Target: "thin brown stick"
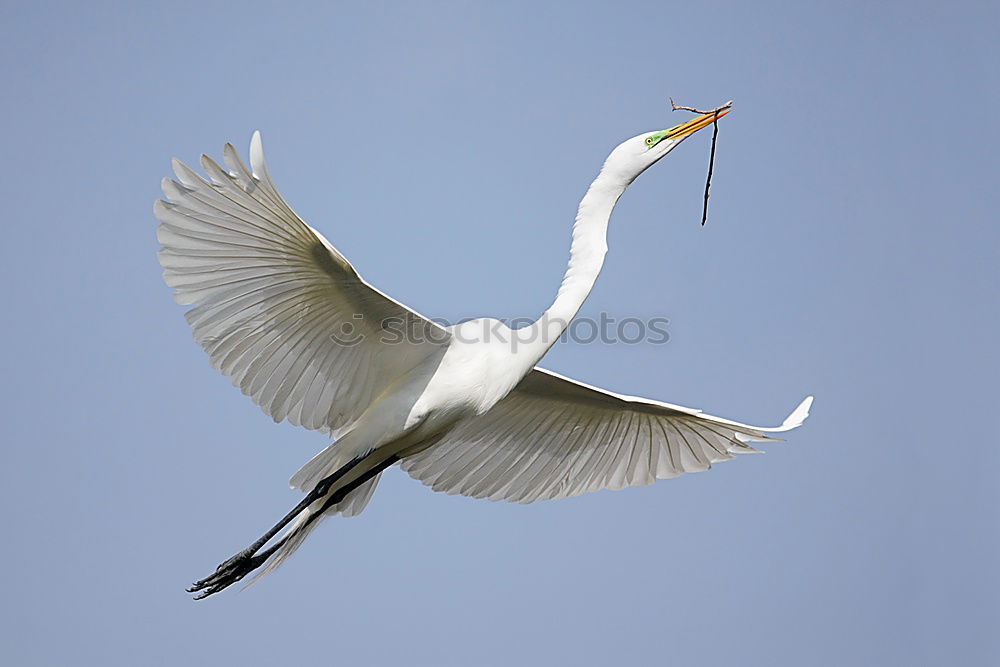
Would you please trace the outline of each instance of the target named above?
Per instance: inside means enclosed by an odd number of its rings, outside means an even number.
[[[704,195],[703,214],[701,222],[702,227],[706,224],[711,182],[713,173],[716,148],[716,142],[718,134],[718,124],[716,119],[713,123],[713,133],[711,146],[710,161],[707,177]]]
[[[707,177],[704,195],[703,215],[701,222],[702,227],[706,224],[711,182],[714,169],[714,161],[715,157],[718,132],[718,118],[713,118],[713,133],[711,146],[710,161]],[[682,110],[704,115],[715,114],[721,111],[732,107],[733,101],[731,100],[722,105],[711,110],[701,110],[693,107],[678,105],[675,103],[672,97],[669,97],[673,111]]]
[[[673,111],[683,110],[705,115],[718,112],[730,108],[733,104],[733,100],[731,100],[722,105],[710,110],[701,110],[693,107],[678,105],[674,102],[673,98],[669,97]]]

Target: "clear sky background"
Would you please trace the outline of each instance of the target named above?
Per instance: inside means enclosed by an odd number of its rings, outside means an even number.
[[[998,168],[996,2],[500,3],[4,3],[0,25],[3,222],[4,357],[0,643],[7,665],[415,664],[420,665],[602,664],[767,665],[995,664],[1000,663],[997,486]],[[262,532],[300,498],[285,480],[326,441],[321,435],[272,422],[209,366],[160,277],[151,206],[173,155],[190,162],[232,140],[245,152],[252,130],[262,129],[272,175],[290,203],[380,288],[425,314],[447,318],[536,316],[551,300],[563,271],[576,203],[610,149],[625,138],[685,120],[668,109],[666,95],[696,106],[737,101],[721,127],[709,225],[698,227],[710,136],[703,131],[635,181],[612,218],[609,260],[584,313],[671,319],[667,345],[559,344],[544,365],[598,386],[691,406],[750,423],[778,423],[806,393],[817,396],[811,420],[766,453],[644,488],[519,507],[436,494],[394,469],[360,519],[327,521],[286,566],[251,589],[192,603],[183,588]]]

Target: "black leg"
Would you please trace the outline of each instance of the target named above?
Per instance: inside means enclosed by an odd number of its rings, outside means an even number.
[[[368,455],[362,455],[353,459],[330,475],[319,482],[291,511],[255,542],[226,561],[220,564],[212,575],[196,582],[187,591],[196,592],[211,585],[211,580],[243,563],[249,563],[257,552],[285,526],[307,507],[327,494],[331,486],[361,462]]]
[[[290,512],[277,524],[252,545],[220,565],[212,575],[196,582],[188,588],[188,592],[200,592],[195,599],[202,599],[220,591],[242,579],[248,574],[263,565],[271,555],[285,543],[289,536],[283,538],[261,553],[256,553],[282,528],[293,520],[297,515],[328,493],[331,486],[362,461],[372,454],[370,453],[356,458],[323,480]],[[360,477],[329,495],[320,509],[311,514],[299,530],[303,530],[330,508],[340,502],[351,492],[399,460],[399,456],[391,456],[364,473]]]

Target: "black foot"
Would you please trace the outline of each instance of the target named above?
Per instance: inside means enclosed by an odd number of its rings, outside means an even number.
[[[248,574],[261,566],[266,561],[279,545],[275,546],[259,554],[255,554],[248,549],[241,552],[218,566],[213,574],[192,584],[186,591],[197,594],[194,599],[199,600],[221,591],[244,578]]]

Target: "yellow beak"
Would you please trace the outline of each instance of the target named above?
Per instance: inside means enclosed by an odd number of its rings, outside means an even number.
[[[716,120],[729,113],[732,109],[725,109],[720,111],[702,115],[687,122],[676,126],[667,131],[667,138],[676,140],[687,136],[715,122]]]

